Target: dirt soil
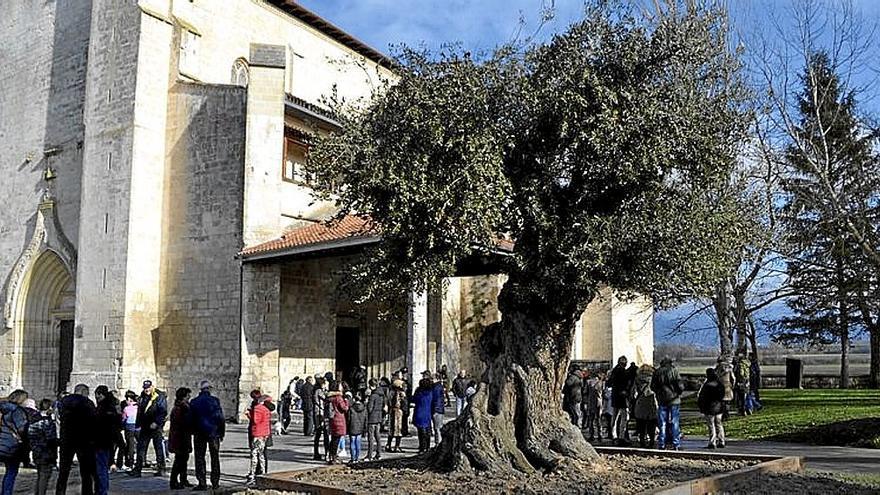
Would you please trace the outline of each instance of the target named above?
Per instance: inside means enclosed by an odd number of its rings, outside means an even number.
[[[311,471],[296,475],[291,479],[340,488],[355,493],[436,494],[489,493],[551,494],[570,493],[593,494],[629,494],[742,468],[753,463],[743,461],[674,459],[655,457],[608,455],[595,464],[584,470],[566,469],[557,474],[539,475],[518,475],[503,477],[480,474],[437,473],[425,470],[420,460],[416,458]],[[279,492],[248,492],[270,494]]]
[[[816,494],[875,495],[880,493],[878,489],[853,482],[838,480],[818,474],[809,474],[804,475],[794,474],[773,474],[765,475],[756,480],[741,482],[724,491],[726,495],[750,495],[758,493],[770,495]]]

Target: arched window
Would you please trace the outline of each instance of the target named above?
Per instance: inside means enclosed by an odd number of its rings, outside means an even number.
[[[247,62],[244,58],[239,58],[234,63],[232,67],[232,75],[231,80],[232,84],[243,87],[247,87],[249,80],[249,67]]]

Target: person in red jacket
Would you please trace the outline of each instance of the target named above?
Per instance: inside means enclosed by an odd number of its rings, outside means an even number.
[[[342,394],[342,382],[335,382],[331,387],[331,391],[338,392],[330,398],[330,403],[332,415],[329,421],[329,428],[331,437],[330,446],[330,452],[328,458],[328,464],[332,464],[336,463],[340,439],[347,434],[346,421],[346,413],[349,409],[349,404]]]
[[[265,455],[266,444],[271,432],[271,411],[266,407],[265,403],[270,400],[269,396],[263,395],[256,399],[254,405],[248,410],[247,415],[249,422],[249,433],[252,438],[251,447],[251,456],[250,469],[247,479],[247,484],[254,484],[258,466],[265,474],[266,470],[264,457]]]

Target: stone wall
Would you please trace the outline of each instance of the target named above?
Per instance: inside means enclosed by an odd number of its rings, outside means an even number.
[[[168,114],[166,170],[162,211],[163,222],[161,252],[159,324],[152,333],[158,379],[171,393],[176,387],[186,386],[195,390],[202,379],[210,379],[226,411],[231,415],[236,408],[240,362],[240,266],[235,257],[242,246],[242,202],[246,93],[242,87],[178,83],[172,87]]]
[[[91,2],[87,0],[57,0],[53,2],[35,2],[19,0],[0,1],[0,58],[5,66],[0,76],[0,179],[0,195],[3,199],[0,216],[0,305],[13,307],[20,287],[9,287],[12,268],[22,255],[35,227],[37,211],[44,189],[43,173],[48,165],[58,174],[52,186],[56,199],[56,209],[64,234],[75,244],[79,236],[80,180],[82,171],[83,107],[91,16]],[[21,356],[13,329],[12,314],[0,313],[0,396],[20,385],[14,364]]]

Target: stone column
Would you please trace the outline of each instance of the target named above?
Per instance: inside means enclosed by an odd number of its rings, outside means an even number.
[[[428,312],[427,303],[428,297],[426,291],[411,291],[408,296],[407,321],[407,366],[414,380],[428,367]]]

